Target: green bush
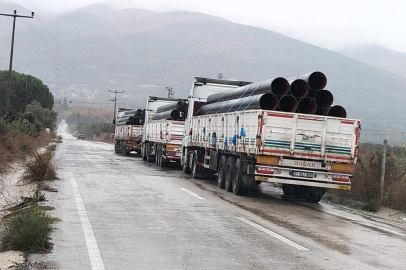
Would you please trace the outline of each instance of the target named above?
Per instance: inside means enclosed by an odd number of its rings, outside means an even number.
[[[9,220],[0,232],[1,246],[1,250],[17,250],[25,252],[43,252],[49,250],[51,246],[49,242],[49,235],[52,229],[52,225],[56,220],[38,208],[33,207],[28,209],[23,210]]]

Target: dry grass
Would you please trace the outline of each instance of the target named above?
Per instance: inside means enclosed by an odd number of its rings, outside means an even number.
[[[53,156],[52,151],[47,150],[43,152],[39,152],[35,150],[27,160],[25,166],[25,171],[23,175],[23,180],[27,182],[37,182],[49,180],[56,180],[56,170],[55,165],[53,161]]]
[[[52,135],[45,132],[30,135],[18,132],[13,132],[9,133],[0,135],[0,152],[2,156],[0,160],[0,174],[7,172],[13,162],[24,159],[27,155],[37,148],[42,147],[48,144],[52,141]]]
[[[102,133],[102,134],[94,139],[94,141],[109,143],[111,143],[111,137],[110,133]]]

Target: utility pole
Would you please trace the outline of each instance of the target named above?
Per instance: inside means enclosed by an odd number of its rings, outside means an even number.
[[[11,76],[12,72],[13,54],[14,44],[15,28],[16,18],[33,18],[34,16],[34,12],[31,13],[31,16],[29,16],[17,15],[17,11],[15,10],[14,9],[14,14],[4,14],[0,13],[0,16],[4,16],[13,17],[13,24],[12,37],[11,48],[10,59],[9,68],[8,81],[8,85],[6,95],[6,104],[5,108],[6,112],[4,113],[8,114],[10,111],[10,103],[11,83]]]
[[[109,88],[109,92],[115,93],[115,98],[110,100],[110,101],[114,101],[114,106],[113,127],[113,132],[114,132],[116,124],[116,108],[117,94],[120,93],[124,93],[124,89],[123,91],[117,91],[119,90],[111,91]],[[112,137],[113,139],[113,136]]]
[[[380,196],[381,200],[383,198],[384,188],[384,179],[385,175],[386,161],[387,145],[387,141],[385,138],[383,145],[382,162],[381,167],[380,184]]]
[[[166,86],[166,90],[168,91],[168,98],[174,98],[174,94],[175,94],[172,87],[170,86]]]

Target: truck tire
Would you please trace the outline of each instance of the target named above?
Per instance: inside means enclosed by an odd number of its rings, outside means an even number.
[[[141,155],[144,161],[148,160],[147,159],[146,154],[146,146],[145,145],[147,144],[142,144],[141,149]]]
[[[232,186],[233,193],[237,195],[243,195],[244,193],[244,191],[242,179],[242,175],[243,169],[240,167],[242,166],[240,157],[239,159],[238,157],[235,164],[235,171],[234,180]]]
[[[294,196],[294,189],[292,185],[288,184],[282,184],[282,188],[284,195],[289,196]]]
[[[186,174],[190,174],[191,172],[189,165],[189,160],[187,159],[187,155],[184,161],[183,168],[183,172]]]
[[[182,168],[184,173],[186,174],[190,174],[189,159],[188,160],[189,155],[187,155],[187,151],[184,147],[182,153],[183,160],[183,164]]]
[[[127,156],[131,153],[129,152],[131,151],[127,150],[126,143],[125,141],[123,144],[123,150],[124,156]]]
[[[125,150],[126,152],[125,146],[125,142],[121,142],[121,155],[124,156],[125,156]]]
[[[307,202],[316,203],[318,203],[321,199],[322,197],[325,193],[325,189],[323,188],[314,188],[308,187],[305,189],[304,198]]]
[[[307,195],[305,199],[308,202],[314,203],[318,203],[321,199],[323,195],[322,195],[318,193],[307,193]]]
[[[236,159],[234,156],[230,156],[227,161],[225,179],[225,188],[228,192],[232,192],[233,187],[233,183],[235,176],[235,167]]]
[[[147,163],[151,162],[152,160],[153,162],[152,157],[150,154],[150,150],[149,152],[150,148],[150,144],[148,143],[146,147],[146,159]]]
[[[154,162],[156,166],[159,166],[159,144],[156,145],[155,154],[155,158]]]
[[[220,189],[224,189],[225,187],[225,177],[226,171],[225,173],[227,161],[227,156],[225,155],[221,155],[218,167],[218,172],[217,181],[218,186]]]
[[[114,146],[115,153],[119,153],[120,152],[117,147],[117,141],[115,141]]]
[[[196,149],[193,153],[192,160],[192,165],[191,172],[192,176],[194,179],[198,179],[198,173],[197,156],[197,152]]]
[[[158,166],[160,167],[164,167],[165,165],[163,159],[163,145],[161,144],[159,145],[158,156]]]

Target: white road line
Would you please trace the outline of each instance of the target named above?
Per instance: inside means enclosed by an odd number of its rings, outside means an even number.
[[[181,190],[201,200],[205,200],[206,199],[189,190],[185,188],[180,188]]]
[[[83,230],[85,238],[87,248],[92,270],[105,270],[104,265],[100,253],[95,236],[93,231],[88,217],[81,197],[78,186],[73,174],[69,173],[67,174],[70,179],[74,195],[79,216]]]
[[[310,250],[286,238],[259,225],[243,217],[235,217],[238,219],[258,229],[285,243],[299,250],[304,251]]]

